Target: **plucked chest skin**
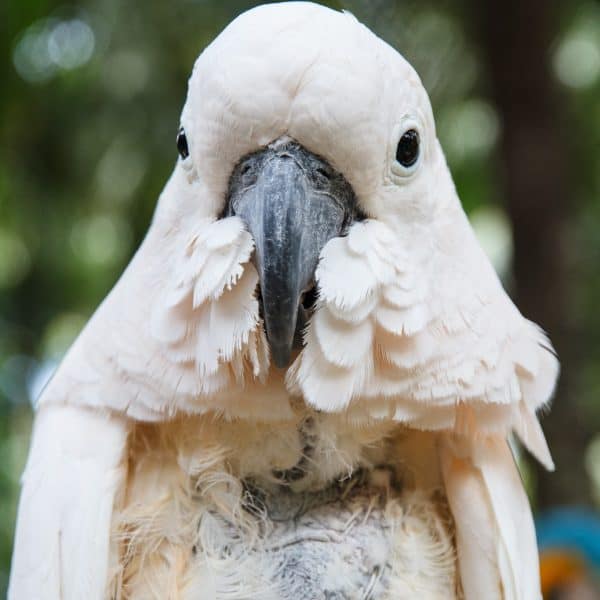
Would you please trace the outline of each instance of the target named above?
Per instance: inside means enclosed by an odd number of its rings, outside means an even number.
[[[279,600],[397,598],[453,598],[459,595],[453,523],[443,491],[433,435],[424,433],[415,437],[398,425],[354,426],[337,417],[321,414],[298,406],[295,420],[277,424],[215,421],[215,417],[203,417],[160,425],[142,425],[133,434],[129,460],[134,466],[128,488],[130,492],[123,510],[116,516],[113,535],[121,542],[120,554],[126,558],[116,582],[121,598],[270,598]],[[416,452],[428,467],[421,472],[413,462]]]
[[[200,599],[213,600],[396,599],[541,600],[536,540],[531,510],[507,439],[513,434],[549,470],[554,465],[536,414],[552,396],[559,365],[547,335],[520,313],[502,288],[463,211],[437,137],[429,98],[412,66],[350,15],[304,1],[259,6],[235,19],[201,54],[193,69],[177,135],[178,161],[163,191],[146,238],[124,273],[76,340],[39,399],[28,462],[23,477],[9,591],[10,600]]]

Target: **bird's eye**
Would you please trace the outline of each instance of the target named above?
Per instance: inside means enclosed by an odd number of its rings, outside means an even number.
[[[401,137],[398,143],[396,151],[396,160],[403,166],[407,168],[413,166],[416,162],[419,156],[419,133],[414,129],[408,129]]]
[[[176,140],[177,148],[180,156],[183,160],[189,156],[189,152],[187,140],[185,132],[182,126],[178,132]]]

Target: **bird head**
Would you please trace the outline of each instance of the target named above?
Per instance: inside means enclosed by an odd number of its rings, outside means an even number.
[[[180,159],[176,169],[184,171],[190,188],[202,181],[202,193],[189,192],[193,213],[220,218],[239,217],[254,240],[253,263],[259,275],[261,312],[274,364],[283,369],[290,365],[294,347],[302,347],[302,336],[316,299],[315,274],[322,250],[331,239],[346,235],[353,224],[369,219],[388,223],[392,228],[411,229],[413,222],[426,226],[453,196],[451,183],[437,139],[429,99],[415,71],[402,57],[346,13],[339,13],[311,3],[291,3],[259,7],[240,16],[202,53],[194,68],[178,135]]]

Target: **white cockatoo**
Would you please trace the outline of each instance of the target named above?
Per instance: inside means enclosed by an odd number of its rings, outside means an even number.
[[[548,469],[553,464],[535,413],[552,395],[559,364],[545,334],[515,309],[478,243],[462,209],[438,140],[429,99],[415,71],[403,58],[350,15],[301,1],[259,7],[240,16],[197,58],[176,141],[180,157],[161,197],[148,235],[123,276],[81,333],[39,400],[20,503],[9,595],[11,600],[192,599],[406,599],[531,600],[540,598],[536,542],[530,508],[507,439],[513,432]]]

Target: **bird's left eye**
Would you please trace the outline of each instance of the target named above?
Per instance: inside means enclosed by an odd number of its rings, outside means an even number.
[[[185,132],[182,126],[178,132],[176,141],[178,152],[182,159],[189,157],[189,152],[187,140]]]
[[[404,167],[409,168],[415,164],[419,156],[419,133],[414,129],[409,129],[403,133],[398,143],[396,151],[396,160]]]

